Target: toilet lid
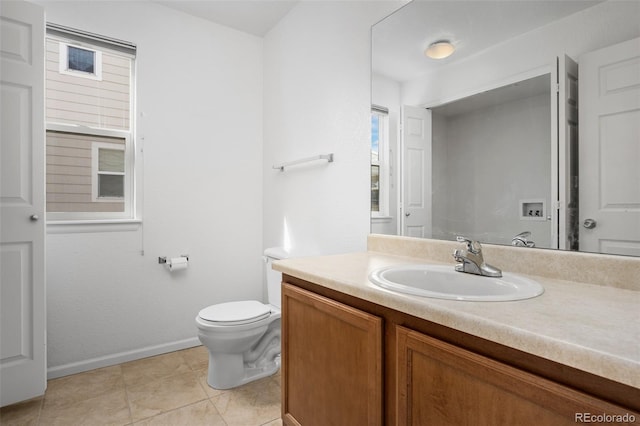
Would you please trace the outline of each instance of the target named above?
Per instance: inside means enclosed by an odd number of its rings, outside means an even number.
[[[199,317],[204,320],[214,322],[223,323],[226,325],[235,325],[258,321],[269,316],[271,312],[269,306],[257,301],[238,301],[234,302],[230,302],[213,305],[203,309],[199,313]]]

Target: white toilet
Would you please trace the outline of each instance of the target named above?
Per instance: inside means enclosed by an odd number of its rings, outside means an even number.
[[[268,248],[264,253],[268,298],[269,305],[253,300],[231,302],[212,305],[201,310],[196,318],[199,339],[209,352],[208,384],[215,389],[229,389],[274,374],[280,368],[281,304],[281,273],[271,269],[271,261],[287,258],[289,254],[281,248]]]

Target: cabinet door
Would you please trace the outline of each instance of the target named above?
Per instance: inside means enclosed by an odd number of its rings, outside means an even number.
[[[285,283],[282,289],[282,338],[283,420],[286,425],[322,426],[337,425],[382,425],[382,319],[378,317]]]
[[[454,425],[496,426],[503,425],[574,425],[578,423],[592,423],[596,416],[605,414],[632,417],[625,421],[633,423],[639,419],[637,414],[553,382],[411,330],[398,326],[396,330],[397,346],[398,410],[397,425],[439,426]]]

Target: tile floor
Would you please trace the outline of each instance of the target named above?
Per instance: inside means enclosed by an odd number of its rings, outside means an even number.
[[[206,381],[208,361],[208,351],[202,346],[50,380],[44,397],[0,409],[0,424],[4,426],[13,425],[88,425],[92,426],[117,425],[252,426],[270,426],[281,425],[280,414],[281,386],[279,373],[234,389],[223,391],[210,388]]]

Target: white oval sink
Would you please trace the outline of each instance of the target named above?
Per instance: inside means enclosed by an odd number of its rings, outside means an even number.
[[[514,274],[506,273],[500,278],[482,276],[454,271],[454,266],[419,264],[415,265],[402,265],[380,268],[372,272],[369,276],[370,281],[374,284],[393,291],[426,297],[468,301],[510,301],[530,298],[538,296],[544,292],[544,288],[536,281]]]

